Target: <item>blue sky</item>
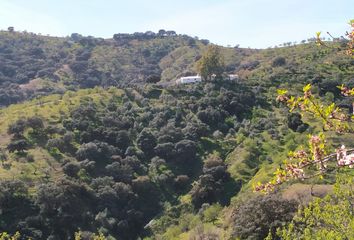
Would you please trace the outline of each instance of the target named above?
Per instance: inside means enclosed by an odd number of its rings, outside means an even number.
[[[5,29],[9,26],[14,26],[16,30],[25,30],[32,32],[57,36],[67,36],[74,32],[99,37],[109,38],[115,33],[124,33],[143,32],[151,30],[156,32],[160,29],[175,30],[176,32],[207,39],[214,43],[233,46],[237,44],[244,47],[264,48],[291,41],[300,41],[314,36],[316,31],[329,32],[338,37],[349,29],[347,22],[354,17],[354,0],[188,0],[171,1],[167,0],[131,0],[125,1],[115,0],[0,0],[0,29]]]

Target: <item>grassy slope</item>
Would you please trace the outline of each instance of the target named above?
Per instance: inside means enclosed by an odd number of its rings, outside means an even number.
[[[241,69],[237,71],[243,80],[248,82],[251,85],[262,85],[270,88],[265,93],[270,103],[275,100],[277,88],[285,88],[290,90],[293,94],[301,92],[303,86],[311,81],[315,76],[323,76],[327,79],[332,80],[339,80],[344,83],[354,75],[354,65],[348,67],[343,71],[341,64],[345,64],[350,61],[343,53],[339,53],[334,49],[321,49],[312,43],[288,47],[271,49],[267,49],[259,51],[250,50],[251,53],[246,54],[242,53],[241,64],[248,63],[254,61],[259,61],[260,63],[255,69],[249,70]],[[273,107],[267,110],[275,114],[275,118],[271,119],[276,123],[278,132],[283,132],[281,139],[272,139],[268,133],[263,132],[258,139],[261,143],[257,148],[266,153],[266,156],[252,158],[247,148],[241,143],[236,147],[234,151],[227,156],[226,161],[229,166],[229,170],[233,178],[242,180],[244,183],[241,193],[250,192],[253,184],[259,181],[263,182],[268,180],[272,177],[275,170],[284,160],[290,150],[294,150],[294,147],[301,145],[307,142],[306,134],[293,133],[286,126],[286,111]],[[328,137],[333,144],[345,144],[348,146],[353,146],[350,134],[339,136],[334,133],[329,133]],[[277,57],[284,57],[287,65],[279,67],[272,67],[272,61]],[[320,124],[305,116],[304,122],[311,122],[311,132],[315,132],[320,129]],[[264,158],[269,158],[272,162],[264,161]],[[229,54],[233,50],[227,49]],[[257,162],[261,164],[258,167]]]
[[[67,118],[70,110],[78,106],[82,100],[83,101],[89,98],[98,104],[105,104],[113,96],[120,97],[125,93],[122,90],[114,88],[107,90],[96,87],[98,88],[80,90],[77,92],[67,92],[63,95],[52,95],[25,102],[20,104],[16,104],[0,110],[0,148],[6,148],[6,146],[9,142],[11,137],[6,133],[8,125],[18,119],[37,115],[43,117],[45,120],[46,124],[57,125],[60,119]],[[45,180],[46,175],[56,178],[62,174],[59,162],[44,149],[40,147],[37,147],[29,150],[29,154],[33,155],[34,161],[29,163],[22,157],[15,154],[10,154],[8,160],[5,165],[0,167],[0,179],[10,179],[17,178],[29,181]]]

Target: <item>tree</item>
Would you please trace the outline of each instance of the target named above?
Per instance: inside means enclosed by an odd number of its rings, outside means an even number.
[[[197,151],[197,147],[195,142],[190,140],[182,140],[175,144],[175,150],[178,161],[183,162],[188,162],[193,161],[196,157]]]
[[[272,67],[277,67],[282,66],[286,64],[286,59],[283,57],[276,57],[272,62]]]
[[[80,165],[77,163],[73,162],[69,162],[65,164],[62,169],[63,169],[63,172],[67,175],[71,177],[76,177],[78,173],[80,170]]]
[[[94,193],[86,186],[70,180],[63,178],[53,183],[43,184],[38,187],[36,198],[36,204],[40,210],[40,219],[43,219],[41,223],[41,229],[45,230],[52,235],[48,239],[69,239],[76,230],[80,227],[85,226],[94,219],[90,212],[94,205],[92,204],[95,199]]]
[[[161,28],[158,32],[159,37],[160,36],[164,36],[166,34],[166,30],[162,29]]]
[[[277,228],[277,227],[281,227],[284,223],[291,221],[295,213],[297,208],[297,204],[295,201],[291,201],[284,199],[280,196],[276,195],[270,195],[262,196],[263,195],[250,199],[249,199],[234,210],[235,220],[234,218],[233,237],[244,239],[263,239],[267,236],[269,232],[275,233]]]
[[[157,145],[154,149],[156,155],[168,161],[175,156],[175,151],[174,147],[175,147],[173,143],[169,142],[165,143],[161,143]]]
[[[188,42],[188,46],[192,47],[196,46],[196,40],[192,38],[188,39],[188,40],[187,44]]]
[[[169,36],[176,36],[177,35],[175,31],[171,30],[167,31],[166,30],[166,34]]]
[[[23,220],[30,214],[34,213],[34,208],[33,203],[30,198],[28,192],[28,186],[24,182],[17,180],[4,180],[0,182],[0,227],[0,231],[4,230],[13,232],[18,230],[18,222],[20,219]],[[2,239],[1,234],[0,235],[0,239]]]
[[[106,166],[105,168],[109,176],[111,176],[115,179],[114,180],[121,182],[130,182],[133,178],[133,170],[130,165],[119,163],[121,162],[115,162],[111,164]]]
[[[76,153],[76,155],[77,159],[81,160],[81,161],[86,159],[98,162],[103,162],[108,161],[110,157],[116,153],[116,148],[104,142],[94,141],[95,142],[91,142],[84,144],[82,144]]]
[[[203,203],[214,203],[218,201],[218,199],[222,194],[223,189],[223,185],[220,181],[216,181],[211,174],[204,174],[199,177],[198,181],[193,187],[190,193],[192,198],[192,202],[193,204],[196,208],[200,208],[201,207]]]
[[[161,76],[156,74],[152,74],[154,75],[150,75],[146,78],[146,82],[149,83],[156,83],[160,81],[161,80]]]
[[[308,127],[308,124],[304,123],[303,122],[301,119],[301,115],[298,113],[290,113],[288,116],[287,120],[288,124],[288,127],[294,131],[300,132],[304,132]]]
[[[202,57],[197,63],[197,68],[199,73],[202,77],[204,80],[208,81],[212,80],[213,75],[215,75],[215,78],[221,78],[221,76],[224,71],[224,61],[222,56],[220,52],[220,48],[218,46],[214,45],[209,45],[207,49],[207,50]]]
[[[126,130],[122,130],[118,132],[116,139],[116,144],[119,149],[123,152],[125,152],[128,147],[130,146],[131,142],[129,135],[129,134]]]
[[[35,116],[34,116],[27,119],[26,124],[27,128],[31,128],[31,129],[28,133],[29,137],[33,140],[39,144],[41,143],[44,145],[47,141],[47,135],[46,135],[44,127],[44,123],[41,117]]]
[[[25,140],[27,139],[18,139],[20,140],[15,140],[9,143],[7,147],[8,151],[11,152],[15,152],[15,151],[23,153],[23,152],[29,148],[29,145],[27,141]]]
[[[219,156],[214,154],[210,154],[204,162],[203,169],[203,174],[199,176],[198,181],[194,184],[192,189],[190,193],[192,197],[192,202],[195,206],[199,208],[203,203],[208,203],[221,202],[225,194],[223,194],[225,189],[225,184],[229,179],[230,176],[226,169],[226,167],[224,163]]]
[[[180,191],[184,189],[187,185],[190,179],[189,178],[187,175],[178,175],[174,180],[174,186],[177,191]]]
[[[137,139],[137,143],[139,147],[148,157],[152,156],[154,148],[156,145],[156,137],[152,134],[150,129],[146,129],[146,128],[142,130]]]
[[[27,124],[25,120],[21,119],[20,119],[15,122],[9,125],[8,130],[7,129],[8,134],[12,134],[16,137],[22,136]]]

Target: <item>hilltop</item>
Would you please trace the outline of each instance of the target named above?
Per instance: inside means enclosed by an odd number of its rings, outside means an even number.
[[[38,96],[56,93],[60,94],[68,90],[77,90],[81,88],[91,88],[97,86],[107,87],[112,86],[121,87],[142,85],[148,83],[171,83],[180,77],[196,73],[196,61],[200,59],[208,44],[210,44],[208,40],[199,40],[186,35],[178,35],[172,31],[156,33],[151,32],[130,34],[115,34],[112,39],[106,39],[82,36],[78,34],[73,34],[69,37],[64,38],[43,36],[25,32],[0,31],[0,83],[1,87],[0,96],[0,104],[4,106]],[[224,59],[226,72],[232,74],[238,74],[241,78],[253,83],[272,86],[281,84],[285,81],[304,81],[316,78],[323,78],[327,80],[347,80],[352,69],[352,64],[336,54],[336,49],[319,49],[313,42],[307,44],[262,50],[225,47],[220,47]]]

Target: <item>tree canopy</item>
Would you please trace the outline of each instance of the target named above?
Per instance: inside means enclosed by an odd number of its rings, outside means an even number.
[[[220,78],[222,75],[224,71],[225,66],[224,65],[224,60],[219,47],[216,45],[208,45],[207,49],[200,59],[197,63],[197,67],[198,71],[202,78],[206,80],[206,81],[210,81],[213,78]]]

